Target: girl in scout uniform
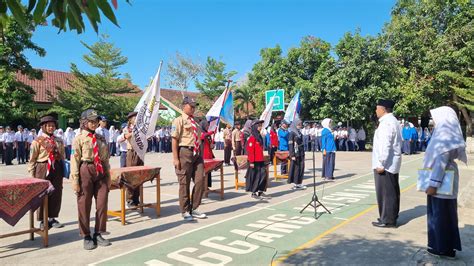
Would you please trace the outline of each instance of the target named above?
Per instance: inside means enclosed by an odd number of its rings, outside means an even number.
[[[49,180],[54,187],[54,191],[48,197],[48,221],[49,227],[60,228],[64,226],[54,218],[58,218],[61,207],[63,182],[64,173],[63,162],[65,155],[63,140],[54,136],[54,132],[57,127],[57,122],[55,118],[49,115],[41,118],[39,126],[42,130],[42,134],[32,141],[30,151],[30,157],[28,165],[28,171],[32,177],[36,178]],[[40,228],[43,229],[43,207],[41,206],[38,213],[38,220],[40,220]]]
[[[101,234],[106,232],[108,195],[110,184],[110,174],[109,155],[108,146],[103,136],[95,133],[100,118],[94,110],[88,109],[81,114],[81,133],[74,138],[71,160],[71,177],[73,189],[77,196],[80,234],[84,239],[84,249],[89,250],[96,248],[98,246],[106,246],[111,245],[109,241],[103,238]],[[95,199],[96,208],[95,219],[95,232],[91,238],[89,223],[90,225],[90,213],[93,196]]]

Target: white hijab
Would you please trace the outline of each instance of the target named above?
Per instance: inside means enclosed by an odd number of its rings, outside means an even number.
[[[331,128],[329,128],[330,124],[332,121],[333,120],[329,118],[325,118],[321,123],[321,124],[323,127],[328,129],[331,130]]]
[[[424,156],[424,168],[432,168],[435,160],[438,156],[446,152],[457,149],[457,159],[461,160],[462,162],[467,163],[467,158],[465,149],[466,145],[462,133],[459,121],[455,112],[451,107],[443,106],[438,108],[430,110],[431,115],[435,124],[435,128]]]

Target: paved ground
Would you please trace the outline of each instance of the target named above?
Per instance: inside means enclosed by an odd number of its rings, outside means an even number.
[[[112,246],[84,252],[77,228],[77,211],[74,196],[67,181],[65,183],[62,209],[60,219],[66,226],[61,229],[51,229],[50,234],[50,248],[42,248],[40,238],[30,242],[27,235],[0,240],[0,258],[3,264],[101,264],[151,265],[202,264],[261,265],[275,264],[374,265],[386,264],[393,265],[474,265],[474,192],[474,169],[461,166],[461,193],[459,201],[460,227],[464,251],[458,253],[458,261],[448,261],[429,257],[424,250],[426,243],[426,199],[424,194],[416,191],[416,171],[421,165],[422,155],[404,156],[400,181],[402,192],[400,227],[396,229],[377,229],[369,224],[377,218],[373,180],[370,170],[370,153],[337,153],[336,173],[337,182],[325,183],[319,178],[321,161],[319,154],[316,159],[317,193],[322,203],[331,210],[332,214],[323,214],[322,208],[318,208],[318,220],[313,219],[313,209],[309,208],[302,214],[298,213],[312,198],[312,168],[311,153],[307,153],[305,183],[310,187],[304,191],[292,191],[286,182],[272,182],[268,191],[273,198],[267,201],[256,202],[240,188],[237,192],[233,186],[233,168],[225,167],[225,200],[220,201],[217,194],[210,194],[200,209],[210,215],[208,219],[187,223],[181,220],[178,209],[176,177],[173,172],[170,154],[148,154],[146,160],[148,165],[163,167],[161,178],[162,214],[158,219],[152,209],[146,209],[143,215],[133,212],[128,214],[128,225],[122,226],[116,218],[110,218],[108,223],[109,239],[113,242]],[[27,174],[24,166],[0,166],[0,178],[18,178]],[[0,221],[0,231],[9,232],[27,227],[28,221],[26,215],[14,228]],[[119,205],[119,191],[112,191],[109,198],[109,209],[116,209]],[[145,201],[154,199],[154,184],[146,183]],[[112,158],[112,166],[118,166],[118,158]],[[218,179],[216,172],[214,178],[216,187]],[[223,156],[217,151],[217,157]],[[470,166],[474,162],[471,157]]]

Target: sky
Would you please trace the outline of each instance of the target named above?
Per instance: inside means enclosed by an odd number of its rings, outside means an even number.
[[[345,33],[360,29],[362,35],[376,35],[382,31],[384,24],[390,20],[390,12],[396,0],[234,0],[131,0],[131,6],[123,0],[119,0],[119,5],[116,14],[120,28],[114,25],[104,17],[97,35],[85,17],[86,32],[80,35],[75,32],[60,32],[52,26],[37,27],[32,40],[47,51],[46,57],[40,57],[30,52],[26,53],[33,67],[69,72],[71,63],[75,63],[83,71],[95,73],[95,70],[87,65],[81,57],[89,51],[80,42],[91,44],[99,40],[100,34],[107,34],[109,41],[122,50],[122,55],[128,57],[128,63],[119,69],[122,73],[127,73],[131,75],[133,83],[143,89],[157,71],[161,59],[165,65],[175,57],[176,51],[204,64],[208,55],[226,63],[226,71],[234,70],[239,73],[232,80],[242,79],[260,59],[260,49],[280,45],[285,53],[289,48],[298,46],[302,38],[309,35],[319,37],[335,46]],[[162,87],[167,87],[167,75],[165,70],[162,74]],[[190,86],[189,91],[195,90],[194,84]]]

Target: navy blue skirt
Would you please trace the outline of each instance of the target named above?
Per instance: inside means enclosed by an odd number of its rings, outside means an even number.
[[[327,152],[327,154],[325,157],[323,154],[322,171],[322,177],[325,178],[332,178],[334,177],[335,161],[335,157],[336,153],[334,152]]]
[[[457,204],[457,199],[442,199],[427,195],[427,211],[428,233],[428,246],[437,252],[449,254],[455,250],[461,251],[461,241],[458,227]]]

